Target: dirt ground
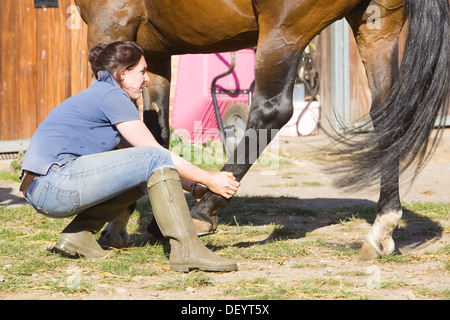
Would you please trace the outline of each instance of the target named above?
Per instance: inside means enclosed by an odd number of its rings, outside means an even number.
[[[347,232],[342,232],[342,226],[331,221],[330,217],[294,216],[285,215],[278,216],[267,214],[258,218],[263,222],[278,224],[304,231],[304,236],[294,240],[300,243],[320,238],[327,240],[328,246],[317,246],[311,252],[300,259],[287,259],[281,262],[273,260],[255,261],[242,259],[238,260],[239,270],[232,273],[213,273],[208,276],[216,283],[225,285],[232,277],[234,282],[242,279],[247,281],[261,277],[267,278],[276,283],[286,284],[293,282],[317,278],[336,281],[345,287],[345,283],[351,283],[351,290],[363,294],[372,299],[389,299],[400,300],[428,299],[430,297],[413,288],[418,286],[427,291],[442,292],[450,290],[450,281],[449,272],[445,265],[448,255],[436,259],[423,253],[435,251],[450,243],[448,219],[423,223],[419,221],[395,232],[394,237],[400,232],[403,236],[396,243],[400,253],[414,258],[410,263],[381,263],[377,261],[361,261],[354,257],[331,255],[330,250],[337,248],[351,248],[358,249],[370,227],[368,222],[349,223]],[[242,181],[238,196],[262,196],[285,200],[286,211],[295,206],[307,209],[321,209],[328,210],[357,206],[374,206],[378,198],[377,191],[362,191],[350,194],[334,188],[332,184],[332,177],[324,173],[316,155],[309,153],[328,143],[328,138],[322,135],[308,137],[280,138],[279,145],[280,165],[270,170],[259,164],[252,168]],[[207,287],[191,288],[182,292],[172,290],[149,293],[148,289],[151,285],[167,282],[174,274],[169,272],[153,277],[137,277],[130,282],[124,282],[122,287],[103,288],[101,295],[94,292],[85,295],[73,296],[35,296],[31,293],[8,298],[19,299],[149,299],[165,300],[169,299],[186,300],[231,299],[218,292],[216,287]],[[447,129],[436,153],[430,162],[417,178],[412,186],[407,183],[402,184],[401,197],[403,203],[424,202],[450,202],[450,130]],[[18,184],[0,181],[0,205],[15,205],[24,203],[22,196],[18,192]],[[397,283],[392,289],[386,288],[380,289],[380,283]],[[436,232],[432,234],[423,232],[427,228]],[[301,295],[293,298],[306,299],[311,297]],[[294,264],[304,264],[303,268],[295,268]],[[7,161],[2,161],[1,166],[7,166]],[[366,276],[357,275],[362,271]]]

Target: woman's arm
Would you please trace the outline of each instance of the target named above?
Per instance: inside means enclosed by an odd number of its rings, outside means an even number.
[[[240,184],[234,177],[232,173],[228,172],[220,172],[214,173],[208,172],[192,164],[181,157],[170,151],[169,150],[174,165],[181,177],[188,180],[200,183],[206,186],[212,191],[225,197],[229,198],[234,195]],[[150,146],[163,148],[156,140],[152,134],[141,120],[133,120],[115,124],[116,127],[122,136],[128,144],[135,147],[142,146]]]

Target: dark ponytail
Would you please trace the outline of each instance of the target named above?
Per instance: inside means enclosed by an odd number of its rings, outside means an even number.
[[[144,53],[142,48],[134,42],[130,41],[118,41],[108,44],[99,44],[90,51],[88,59],[91,64],[92,70],[96,79],[98,78],[97,73],[102,70],[109,72],[117,81],[119,80],[117,74],[121,71],[131,69],[137,65]]]

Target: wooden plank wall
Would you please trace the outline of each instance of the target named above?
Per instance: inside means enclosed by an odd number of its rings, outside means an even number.
[[[314,56],[315,61],[319,70],[320,82],[321,122],[322,128],[327,131],[332,132],[333,130],[331,123],[336,127],[338,123],[334,123],[333,99],[331,91],[331,79],[332,75],[331,64],[331,27],[326,29],[317,37],[312,41],[316,44],[317,50]],[[349,44],[349,56],[350,100],[348,108],[349,122],[357,121],[368,114],[371,106],[371,97],[367,79],[364,67],[360,58],[356,42],[350,29]]]
[[[81,19],[72,0],[59,0],[59,8],[34,8],[34,0],[2,0],[0,4],[0,34],[1,38],[0,51],[0,81],[1,85],[0,106],[0,141],[18,140],[30,138],[40,122],[44,120],[48,113],[61,102],[72,95],[84,90],[91,83],[91,75],[87,61],[87,27]]]
[[[371,105],[371,94],[365,69],[360,57],[356,41],[351,30],[350,29],[349,44],[349,58],[350,94],[350,103],[349,120],[352,122],[358,121],[369,113]]]

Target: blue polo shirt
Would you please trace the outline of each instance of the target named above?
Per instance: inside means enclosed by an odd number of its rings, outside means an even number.
[[[51,111],[45,120],[41,123],[32,137],[24,158],[22,169],[44,175],[53,164],[64,165],[80,156],[109,151],[115,149],[121,140],[121,136],[115,126],[116,123],[140,119],[137,108],[125,91],[117,83],[110,74],[101,70],[98,74],[99,80],[82,92],[66,100]]]

